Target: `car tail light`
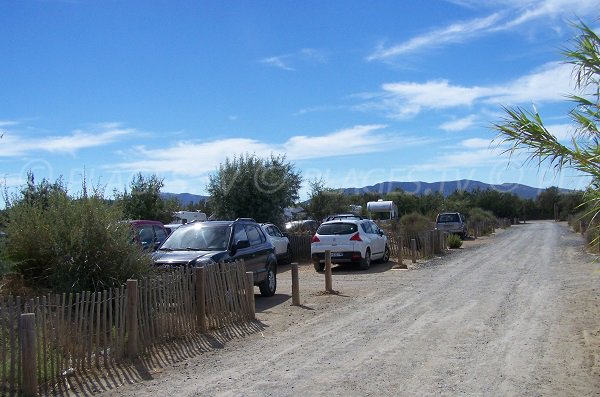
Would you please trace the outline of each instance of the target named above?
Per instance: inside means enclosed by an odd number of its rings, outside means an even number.
[[[311,245],[312,243],[316,243],[320,242],[320,240],[315,233],[311,239]]]
[[[360,236],[359,232],[356,232],[350,239],[350,241],[363,241]]]

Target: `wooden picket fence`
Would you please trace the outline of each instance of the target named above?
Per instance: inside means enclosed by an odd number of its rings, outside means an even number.
[[[50,394],[60,392],[66,387],[65,377],[73,373],[92,371],[113,366],[134,352],[148,353],[150,349],[164,341],[204,331],[202,324],[208,329],[216,329],[245,322],[254,318],[254,292],[246,273],[244,262],[208,265],[204,267],[201,278],[197,269],[183,267],[166,271],[160,271],[158,275],[133,283],[137,288],[128,290],[125,286],[105,291],[50,295],[26,300],[13,296],[0,299],[0,396],[33,395],[30,384],[38,384],[36,394]],[[33,313],[35,317],[34,338],[34,352],[24,348],[31,336],[23,333],[24,313]],[[199,285],[201,281],[205,305],[199,305]],[[204,309],[203,321],[200,321],[200,308]],[[23,368],[35,368],[32,374]]]

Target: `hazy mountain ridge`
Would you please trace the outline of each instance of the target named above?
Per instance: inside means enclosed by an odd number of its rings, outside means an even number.
[[[383,195],[393,191],[399,188],[406,192],[418,195],[439,192],[447,196],[458,190],[468,191],[493,189],[502,192],[512,193],[524,199],[536,198],[546,188],[538,188],[516,183],[490,184],[478,181],[466,179],[462,180],[435,182],[431,183],[419,181],[411,182],[387,181],[368,186],[357,188],[343,188],[339,190],[346,194],[361,194],[367,192],[375,192]],[[163,198],[176,198],[184,206],[205,201],[209,196],[186,193],[161,193]],[[569,192],[572,190],[564,189],[560,189],[561,192]]]
[[[538,188],[516,183],[490,184],[478,181],[470,180],[466,180],[445,181],[429,183],[420,181],[412,182],[387,181],[370,186],[366,186],[361,188],[343,188],[344,194],[358,194],[366,192],[374,192],[384,194],[391,192],[399,188],[406,192],[418,195],[439,192],[446,196],[450,195],[457,190],[468,191],[492,189],[501,192],[512,193],[524,199],[536,198],[546,188]],[[566,189],[559,189],[564,192],[570,192]]]

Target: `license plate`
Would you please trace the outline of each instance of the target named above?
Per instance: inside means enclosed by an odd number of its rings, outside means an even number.
[[[332,252],[331,255],[331,257],[342,257],[343,255],[343,253],[339,252]]]

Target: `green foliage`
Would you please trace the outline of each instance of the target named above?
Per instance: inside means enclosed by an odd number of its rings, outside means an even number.
[[[282,223],[283,212],[284,208],[293,205],[298,198],[298,192],[302,179],[300,173],[294,169],[293,165],[285,161],[285,156],[272,156],[268,158],[260,158],[254,155],[247,154],[231,159],[227,158],[225,162],[220,165],[216,174],[210,176],[207,189],[210,195],[209,205],[217,219],[234,219],[238,217],[251,217],[260,222],[267,222]]]
[[[84,183],[82,193],[74,197],[69,196],[66,189],[59,180],[53,186],[44,181],[38,185],[32,184],[22,194],[7,201],[7,228],[8,240],[6,249],[8,258],[15,262],[15,270],[21,274],[29,285],[34,287],[49,288],[57,292],[96,290],[121,284],[128,278],[141,276],[149,271],[151,260],[138,246],[131,243],[131,229],[127,223],[120,222],[121,216],[120,210],[103,198],[102,191],[96,190],[90,193]],[[46,186],[52,187],[45,191]],[[27,192],[36,194],[30,196]],[[45,193],[37,195],[41,191]]]
[[[506,115],[499,123],[493,124],[492,128],[498,131],[497,143],[510,145],[506,152],[512,156],[515,152],[523,152],[527,154],[527,162],[536,162],[540,168],[543,164],[558,172],[565,168],[570,168],[592,177],[592,182],[585,196],[585,204],[594,219],[600,211],[600,163],[598,159],[600,153],[598,125],[600,121],[600,37],[584,23],[574,24],[579,33],[573,43],[573,48],[564,50],[563,54],[566,58],[566,62],[573,65],[576,84],[582,95],[572,95],[568,97],[575,107],[568,113],[575,127],[569,144],[563,144],[546,128],[539,113],[535,109],[531,111],[520,108],[504,108]]]
[[[468,212],[468,221],[472,223],[475,222],[481,222],[488,221],[486,222],[496,223],[497,219],[494,214],[490,211],[479,208],[471,208]]]
[[[462,239],[457,235],[455,234],[449,234],[447,238],[448,247],[451,249],[457,249],[461,247],[463,243]]]
[[[402,229],[403,230],[410,233],[414,232],[418,232],[430,230],[433,230],[433,223],[431,219],[421,214],[416,212],[412,212],[401,217],[399,221]]]
[[[303,207],[310,218],[320,221],[330,214],[343,213],[347,213],[350,202],[350,197],[359,198],[356,202],[360,203],[361,196],[346,196],[336,190],[324,187],[324,182],[320,180],[309,181],[310,190],[308,203]],[[366,209],[366,204],[362,206]]]
[[[139,173],[133,177],[130,186],[130,193],[126,188],[124,193],[115,193],[117,201],[122,208],[124,218],[132,220],[136,219],[157,220],[166,223],[172,220],[172,212],[179,210],[180,205],[175,198],[169,199],[163,199],[160,194],[161,190],[164,185],[164,180],[154,175],[146,177]]]

